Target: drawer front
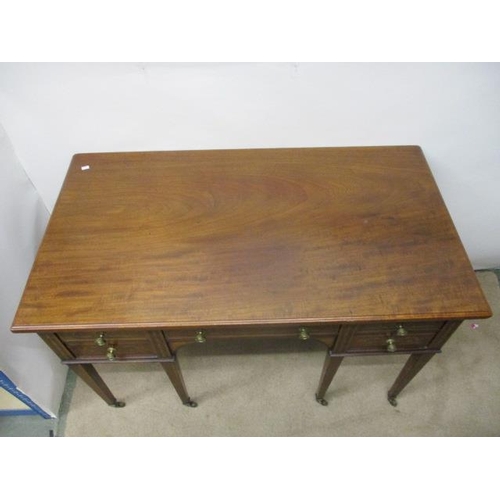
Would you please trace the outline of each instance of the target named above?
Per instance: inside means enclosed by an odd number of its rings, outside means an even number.
[[[356,329],[356,333],[383,333],[392,336],[396,336],[400,327],[403,327],[406,331],[408,335],[423,333],[423,334],[430,333],[437,333],[442,327],[444,325],[444,321],[423,321],[421,322],[416,321],[412,322],[393,322],[373,323],[359,324]]]
[[[347,349],[347,353],[378,352],[385,352],[392,353],[400,351],[419,350],[427,348],[429,344],[445,323],[443,322],[414,322],[410,323],[384,323],[380,324],[376,323],[363,325],[359,325],[355,332]]]
[[[183,345],[195,342],[201,343],[219,340],[257,339],[260,338],[264,339],[295,338],[306,341],[312,339],[318,340],[330,346],[331,346],[339,330],[339,325],[311,325],[297,326],[293,325],[281,326],[266,326],[234,327],[218,327],[194,328],[163,330],[165,336],[173,350],[175,350]]]
[[[146,358],[157,358],[158,355],[150,335],[162,335],[161,331],[152,333],[141,331],[119,332],[101,331],[99,332],[76,332],[58,333],[59,337],[70,351],[74,355],[76,359],[84,359],[107,360],[111,361]]]

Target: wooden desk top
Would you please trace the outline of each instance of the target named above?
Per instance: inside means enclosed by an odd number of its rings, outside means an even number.
[[[457,319],[487,317],[492,315],[420,148],[416,146],[392,147],[289,149],[75,154],[35,262],[11,330],[18,332],[112,328],[152,328],[192,326],[432,319]]]

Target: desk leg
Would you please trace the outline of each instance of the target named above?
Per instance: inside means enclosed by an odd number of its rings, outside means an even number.
[[[75,356],[69,350],[55,333],[49,333],[47,334],[39,334],[40,338],[60,357],[63,363],[67,362],[70,369],[75,373],[110,406],[119,407],[124,407],[125,403],[117,400],[111,392],[92,364],[70,364],[71,361],[75,362]]]
[[[396,406],[397,402],[396,398],[398,395],[423,367],[431,360],[435,353],[424,353],[420,354],[412,354],[408,360],[391,388],[388,393],[388,399],[391,405]],[[444,325],[432,340],[428,347],[431,349],[440,349],[448,340],[461,324],[461,321],[447,321]]]
[[[331,382],[343,359],[343,356],[338,356],[332,357],[330,351],[328,351],[325,360],[318,388],[316,394],[316,400],[324,406],[328,405],[328,401],[324,399],[324,396],[331,383]]]
[[[92,364],[84,364],[80,365],[76,364],[74,365],[69,365],[70,369],[72,370],[110,406],[119,407],[124,407],[125,403],[117,400],[104,382]]]
[[[180,368],[177,360],[175,356],[172,359],[172,361],[160,363],[170,380],[181,400],[183,404],[187,406],[192,408],[197,407],[197,403],[191,400],[188,394]]]
[[[417,374],[430,360],[434,355],[434,353],[429,353],[427,354],[412,354],[404,366],[388,393],[388,399],[391,405],[397,406],[397,402],[396,397]]]
[[[356,330],[356,325],[345,324],[341,327],[337,336],[331,348],[327,352],[319,384],[316,395],[316,401],[325,406],[329,403],[323,398],[335,374],[344,358],[343,353],[345,353],[349,345]]]

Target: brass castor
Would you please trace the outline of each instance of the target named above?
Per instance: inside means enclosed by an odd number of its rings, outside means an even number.
[[[183,403],[185,406],[193,408],[195,408],[199,405],[197,403],[191,400],[186,401],[188,402]]]
[[[117,408],[122,408],[126,406],[126,403],[121,401],[116,401],[116,402],[110,405],[111,406]]]
[[[328,406],[328,401],[322,398],[319,398],[317,395],[316,397],[316,401],[322,405],[323,406]]]
[[[394,407],[396,407],[398,404],[397,399],[394,397],[390,397],[389,395],[388,399],[389,403]]]

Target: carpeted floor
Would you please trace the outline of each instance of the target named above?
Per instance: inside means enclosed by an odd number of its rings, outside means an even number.
[[[78,378],[67,396],[57,435],[71,436],[500,436],[500,364],[497,359],[500,348],[500,290],[495,272],[479,272],[478,277],[495,315],[487,320],[465,322],[445,346],[442,354],[436,355],[399,396],[396,409],[387,402],[386,393],[408,357],[401,355],[345,358],[326,396],[330,403],[326,408],[318,404],[314,397],[325,354],[320,344],[291,341],[286,345],[268,344],[265,353],[255,344],[242,345],[206,344],[188,346],[180,350],[178,356],[189,393],[200,405],[194,409],[183,407],[161,367],[151,364],[98,365],[98,369],[116,397],[126,401],[127,407],[120,409],[110,408]]]

